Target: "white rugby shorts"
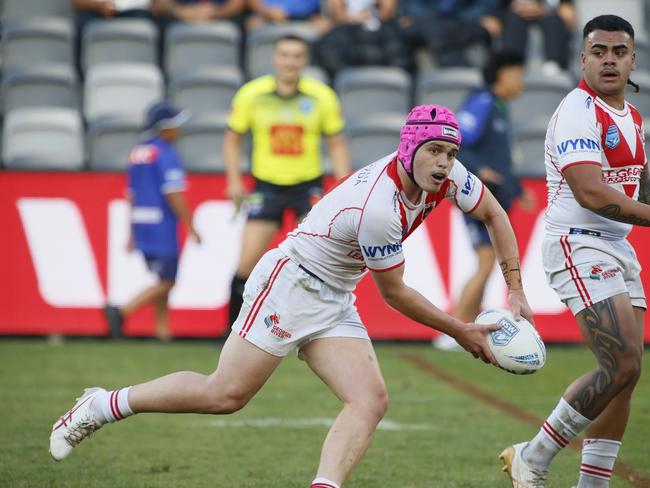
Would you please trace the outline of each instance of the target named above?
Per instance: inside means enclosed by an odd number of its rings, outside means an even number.
[[[571,310],[574,315],[598,302],[621,293],[628,293],[633,306],[646,308],[645,296],[640,276],[641,267],[633,248],[626,239],[608,240],[588,235],[569,235],[559,236],[547,235],[544,239],[542,247],[543,264],[548,282],[562,300]]]
[[[237,319],[231,328],[233,332],[270,354],[281,357],[313,340],[328,337],[344,337],[370,339],[354,305],[355,297],[353,293],[333,288],[309,273],[276,248],[267,252],[256,265],[246,283],[243,298],[243,304]]]

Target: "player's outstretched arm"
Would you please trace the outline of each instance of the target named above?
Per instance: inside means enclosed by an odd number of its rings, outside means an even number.
[[[615,221],[642,226],[650,226],[650,205],[636,201],[602,182],[600,166],[593,164],[577,164],[564,169],[563,174],[573,193],[578,203],[584,208],[591,210],[600,215]],[[648,188],[647,183],[643,183],[644,201],[647,197]]]
[[[467,324],[445,313],[434,305],[418,292],[403,282],[404,264],[395,268],[384,271],[372,271],[373,277],[385,302],[404,315],[418,322],[454,337],[459,344],[476,357],[487,363],[491,363],[496,365],[496,361],[488,346],[486,339],[487,333],[500,327],[494,324],[489,325]]]
[[[532,323],[534,323],[531,309],[528,303],[524,292],[521,278],[519,253],[516,239],[511,224],[505,211],[486,187],[481,203],[470,215],[484,222],[488,231],[509,292],[508,297],[509,305],[516,319],[522,315]]]

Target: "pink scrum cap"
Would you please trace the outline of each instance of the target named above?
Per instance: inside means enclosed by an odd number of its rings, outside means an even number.
[[[397,152],[397,156],[407,173],[412,174],[414,154],[421,145],[430,140],[442,140],[454,143],[460,146],[461,136],[458,123],[454,114],[450,109],[439,105],[421,105],[413,108],[407,117],[407,121],[400,131],[400,143]]]

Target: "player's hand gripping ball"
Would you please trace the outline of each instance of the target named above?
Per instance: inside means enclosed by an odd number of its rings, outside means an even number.
[[[495,323],[501,326],[498,330],[489,333],[487,338],[488,344],[497,361],[500,368],[511,373],[520,375],[533,373],[542,368],[546,360],[546,353],[545,346],[537,331],[529,321],[522,317],[520,321],[515,321],[512,312],[498,308],[493,308],[485,311],[478,315],[475,322],[479,324],[491,324]]]

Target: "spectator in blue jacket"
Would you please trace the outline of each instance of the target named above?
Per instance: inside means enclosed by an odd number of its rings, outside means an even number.
[[[142,291],[122,307],[107,305],[104,310],[113,337],[119,336],[125,318],[145,305],[153,303],[155,309],[156,333],[159,339],[167,341],[170,337],[167,302],[169,294],[175,282],[178,267],[179,247],[177,235],[178,219],[186,225],[189,236],[199,244],[201,238],[192,223],[191,214],[185,202],[183,194],[186,188],[186,177],[179,157],[172,145],[179,137],[182,125],[187,119],[187,115],[163,100],[153,105],[147,113],[147,127],[150,135],[130,151],[128,165],[128,186],[127,195],[130,205],[131,232],[128,247],[140,251],[145,259],[148,267],[159,278],[156,284]]]
[[[511,125],[508,115],[507,102],[518,97],[524,89],[524,58],[520,53],[505,51],[493,55],[488,61],[483,71],[485,87],[470,94],[457,114],[463,141],[458,157],[470,171],[478,176],[494,195],[502,207],[508,211],[517,199],[524,209],[531,210],[535,207],[535,198],[533,193],[521,187],[519,180],[513,171],[511,131]],[[457,303],[453,315],[462,320],[473,321],[480,311],[486,284],[495,263],[495,254],[486,227],[480,222],[466,214],[465,220],[478,260],[478,267],[475,273],[465,285]],[[452,349],[459,347],[451,337],[439,336],[433,344],[442,349]]]

